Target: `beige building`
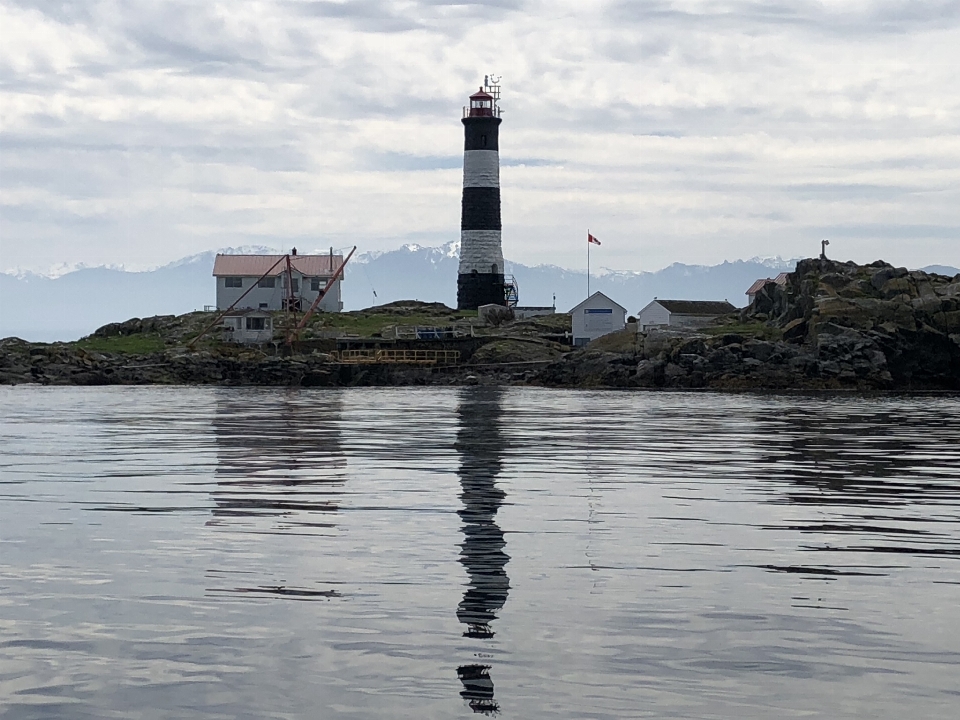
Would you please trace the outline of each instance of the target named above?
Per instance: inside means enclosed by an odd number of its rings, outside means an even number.
[[[213,271],[216,283],[217,310],[225,310],[242,297],[235,310],[251,309],[277,311],[285,308],[284,300],[288,297],[287,278],[287,265],[283,255],[227,255],[217,254]],[[291,255],[290,259],[293,296],[297,305],[304,310],[311,305],[343,262],[343,256],[331,254],[321,255]],[[325,295],[318,306],[318,310],[328,312],[338,312],[342,310],[341,291],[342,274]],[[271,274],[261,278],[269,269]]]

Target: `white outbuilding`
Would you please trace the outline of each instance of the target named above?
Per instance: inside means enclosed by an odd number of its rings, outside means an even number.
[[[570,310],[574,346],[582,346],[599,337],[625,328],[626,309],[602,293],[598,291]]]
[[[223,320],[224,339],[243,344],[264,344],[272,342],[274,338],[274,325],[271,313],[265,310],[251,309],[229,311],[225,314]]]
[[[640,311],[638,318],[639,329],[644,332],[657,327],[697,328],[708,325],[720,316],[735,312],[737,308],[727,301],[654,300]]]

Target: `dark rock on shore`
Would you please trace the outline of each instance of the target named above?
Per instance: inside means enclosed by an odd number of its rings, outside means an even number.
[[[89,385],[153,385],[364,386],[446,385],[455,384],[524,384],[537,370],[527,366],[528,360],[514,362],[515,353],[529,346],[537,356],[552,359],[559,353],[544,344],[508,340],[480,355],[481,365],[426,366],[391,364],[363,364],[341,363],[332,355],[322,352],[287,355],[236,347],[223,347],[193,351],[177,347],[142,354],[97,352],[66,343],[34,344],[15,338],[0,339],[0,384]]]
[[[39,347],[15,338],[0,341],[0,384],[38,383],[48,385],[92,385],[185,384],[282,386],[321,386],[454,384],[465,382],[466,376],[477,371],[464,367],[428,367],[387,365],[340,364],[324,353],[286,356],[247,351],[235,353],[203,351],[195,352],[173,349],[144,355],[96,353],[57,344]],[[494,379],[501,384],[514,381],[514,372],[489,373],[484,382]]]
[[[960,276],[949,277],[892,267],[880,261],[865,266],[812,258],[800,262],[783,287],[768,282],[757,295],[754,303],[737,317],[719,318],[717,325],[700,332],[654,332],[638,336],[633,347],[626,340],[620,353],[589,348],[569,355],[542,370],[534,380],[545,385],[576,386],[744,389],[844,389],[914,391],[960,391]]]

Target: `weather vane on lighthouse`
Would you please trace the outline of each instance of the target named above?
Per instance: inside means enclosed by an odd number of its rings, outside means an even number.
[[[483,90],[489,94],[494,98],[494,106],[499,111],[498,105],[500,97],[500,84],[501,76],[490,74],[484,76],[484,83]]]
[[[469,107],[465,107],[462,122],[464,126],[464,165],[461,222],[461,245],[457,293],[458,309],[475,309],[484,304],[505,305],[504,264],[502,251],[499,173],[498,132],[501,121],[499,104],[500,92],[500,76],[485,75],[483,86],[469,98]]]

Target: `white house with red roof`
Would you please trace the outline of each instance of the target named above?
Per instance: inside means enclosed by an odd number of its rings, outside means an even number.
[[[775,279],[767,278],[759,279],[752,284],[745,294],[748,296],[748,301],[751,305],[754,302],[756,295],[766,284],[772,282],[782,287],[786,285],[788,273],[786,272],[781,272]]]
[[[253,309],[267,311],[278,311],[284,309],[284,300],[289,296],[287,263],[284,255],[231,255],[217,254],[213,271],[216,283],[217,310],[225,310],[242,297],[235,310]],[[294,250],[290,257],[290,278],[292,282],[293,295],[302,309],[308,308],[327,285],[330,279],[343,262],[343,256],[334,254],[312,255],[297,255]],[[343,305],[341,298],[342,274],[325,293],[317,308],[320,312],[341,312]]]

